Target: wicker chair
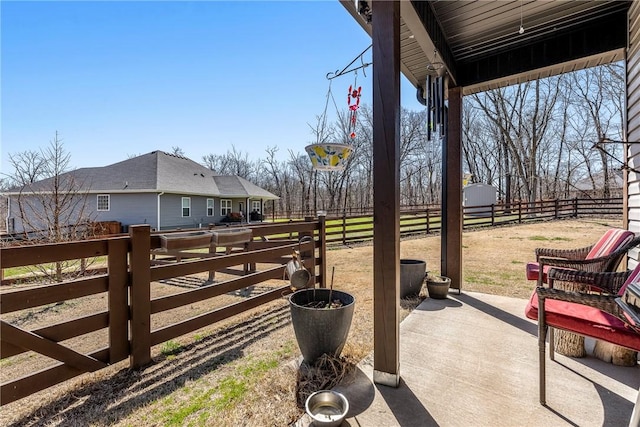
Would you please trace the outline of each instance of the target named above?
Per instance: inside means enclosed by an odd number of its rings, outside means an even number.
[[[527,317],[538,321],[539,371],[539,398],[541,404],[546,405],[545,353],[547,329],[549,330],[549,349],[550,359],[554,360],[554,348],[553,329],[557,328],[613,343],[640,352],[640,324],[635,322],[626,315],[616,300],[622,296],[629,284],[640,282],[640,263],[632,271],[599,273],[551,268],[548,273],[549,287],[537,287],[530,300],[525,311]],[[587,285],[591,292],[564,291],[553,287],[558,281]],[[640,420],[640,392],[633,412],[630,425],[637,425]]]
[[[547,273],[549,268],[556,267],[592,272],[608,272],[616,270],[627,252],[640,244],[640,236],[636,236],[631,231],[619,229],[609,229],[594,245],[576,249],[537,248],[535,252],[536,256],[536,262],[527,263],[527,280],[537,280],[537,287],[547,282]]]

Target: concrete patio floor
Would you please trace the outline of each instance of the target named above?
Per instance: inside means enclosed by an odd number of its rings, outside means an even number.
[[[334,389],[346,395],[350,405],[350,411],[342,426],[574,426],[628,426],[640,384],[640,364],[633,367],[618,367],[591,357],[576,359],[557,356],[555,364],[547,359],[547,407],[541,406],[538,400],[538,364],[537,323],[524,318],[525,300],[463,291],[461,295],[451,293],[446,300],[425,299],[400,325],[400,364],[401,382],[398,389],[374,384],[372,380],[373,364],[372,355],[361,362],[354,376]],[[296,425],[307,426],[311,420],[305,415]]]

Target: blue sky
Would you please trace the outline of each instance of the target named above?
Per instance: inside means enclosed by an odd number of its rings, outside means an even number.
[[[181,147],[187,156],[198,162],[206,154],[223,154],[234,146],[254,159],[266,158],[266,147],[278,147],[280,160],[289,158],[289,150],[300,154],[313,139],[309,126],[323,110],[328,88],[327,73],[342,68],[372,42],[338,1],[270,1],[91,2],[81,1],[59,2],[1,1],[1,172],[10,173],[6,154],[46,147],[58,131],[71,158],[71,167],[103,166],[158,149],[168,151],[175,146]],[[339,107],[346,107],[346,92],[354,78],[353,74],[333,80],[332,90]],[[420,110],[412,86],[403,78],[402,105],[411,109]],[[371,104],[371,66],[365,74],[358,73],[358,84],[363,86],[361,102]],[[330,119],[336,108],[329,107]],[[364,60],[371,61],[370,50]]]

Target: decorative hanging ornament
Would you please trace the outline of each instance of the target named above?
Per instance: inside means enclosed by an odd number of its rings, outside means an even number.
[[[351,139],[355,139],[356,136],[355,129],[357,121],[357,111],[359,107],[361,93],[361,89],[360,85],[356,90],[354,85],[349,85],[348,97],[349,119],[349,135]]]

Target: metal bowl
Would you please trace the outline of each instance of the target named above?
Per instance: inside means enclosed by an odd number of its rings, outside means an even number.
[[[310,395],[307,399],[305,405],[306,413],[310,416],[313,421],[313,425],[325,427],[336,427],[341,425],[349,409],[349,404],[345,396],[338,392],[330,390],[320,390]]]

